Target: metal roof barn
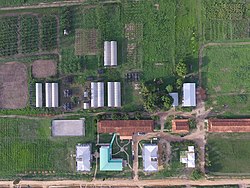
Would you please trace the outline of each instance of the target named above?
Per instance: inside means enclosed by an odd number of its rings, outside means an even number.
[[[196,84],[194,83],[184,83],[183,86],[183,105],[181,105],[185,107],[196,106]]]
[[[117,66],[117,42],[115,41],[111,41],[111,66]]]
[[[121,87],[120,82],[114,82],[114,107],[121,107]]]
[[[77,145],[76,148],[76,167],[77,171],[88,171],[88,173],[91,169],[91,145],[89,144],[86,144],[82,145]]]
[[[45,93],[46,97],[45,95],[46,101],[46,107],[52,107],[52,84],[50,83],[45,83]]]
[[[42,105],[43,102],[42,97],[42,83],[36,83],[36,107],[42,107],[43,103]]]
[[[59,101],[58,96],[58,83],[52,83],[52,107],[58,107],[59,106],[59,102],[57,101]]]
[[[145,144],[143,147],[142,155],[143,157],[143,163],[144,171],[149,172],[153,172],[158,171],[158,147],[157,145],[149,144]]]
[[[81,120],[53,120],[52,123],[52,136],[85,136],[85,120],[83,119],[79,119]]]

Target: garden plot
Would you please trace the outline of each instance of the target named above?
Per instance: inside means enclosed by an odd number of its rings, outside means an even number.
[[[96,29],[76,29],[75,38],[75,55],[96,55],[98,51],[97,43],[98,33]]]
[[[32,73],[35,78],[44,78],[56,75],[57,71],[57,63],[55,61],[51,60],[36,60],[32,65]]]
[[[23,64],[15,62],[7,62],[9,63],[2,64],[0,67],[0,84],[1,88],[0,97],[0,108],[13,109],[22,108],[26,107],[26,106],[28,99],[28,88],[27,67]]]

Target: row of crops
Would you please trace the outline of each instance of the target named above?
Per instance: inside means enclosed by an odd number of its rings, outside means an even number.
[[[57,47],[57,21],[55,16],[45,16],[41,17],[30,15],[24,15],[20,16],[11,16],[1,17],[0,20],[1,33],[0,34],[0,56],[9,56],[17,54],[28,54],[40,51],[51,51]]]

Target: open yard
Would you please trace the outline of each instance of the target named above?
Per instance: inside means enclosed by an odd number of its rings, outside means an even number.
[[[15,62],[9,62],[4,64],[0,65],[0,85],[1,89],[0,96],[0,108],[9,109],[23,108],[27,106],[26,105],[28,101],[28,78],[27,68],[24,64]]]
[[[250,46],[236,46],[234,47],[209,47],[204,51],[202,72],[203,86],[207,91],[208,96],[207,107],[212,106],[215,111],[232,113],[240,115],[248,114],[250,111],[249,107],[250,101],[250,87],[249,83],[250,79],[250,75],[248,74],[250,57],[249,50],[250,50]]]
[[[36,60],[32,65],[32,73],[35,78],[45,78],[47,77],[56,75],[57,71],[57,63],[55,61],[51,60]]]
[[[87,118],[86,125],[86,131],[87,133],[85,137],[57,138],[51,138],[51,128],[50,130],[51,123],[50,119],[29,120],[25,119],[12,119],[0,118],[0,147],[1,151],[0,156],[0,174],[2,178],[21,176],[25,177],[27,176],[32,177],[36,175],[50,177],[57,176],[61,176],[65,177],[67,172],[70,175],[74,174],[77,175],[75,171],[75,159],[70,155],[75,153],[75,145],[78,143],[91,143],[95,142],[95,127],[92,123],[92,119]]]
[[[249,157],[250,153],[250,134],[248,133],[231,133],[225,134],[219,133],[221,134],[209,134],[208,139],[208,152],[209,160],[211,164],[212,165],[208,167],[209,172],[222,175],[228,173],[232,173],[236,175],[236,173],[247,173],[249,176],[250,166],[249,167],[250,159]]]

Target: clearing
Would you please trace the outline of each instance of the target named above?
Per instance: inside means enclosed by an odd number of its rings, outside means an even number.
[[[248,133],[215,133],[211,134],[209,134],[208,139],[208,152],[209,160],[211,164],[208,168],[209,172],[213,173],[216,172],[220,174],[218,175],[226,175],[226,173],[235,173],[234,176],[237,173],[249,173],[250,169],[249,162],[250,164],[250,157],[249,159],[250,151],[250,134]]]
[[[27,106],[26,105],[28,100],[28,98],[27,69],[27,68],[24,64],[16,62],[10,62],[0,65],[0,84],[1,88],[0,97],[0,108],[11,109],[23,108]]]
[[[32,73],[35,78],[44,78],[56,75],[57,71],[57,63],[55,61],[51,60],[36,60],[32,65]]]
[[[207,105],[208,107],[212,106],[215,112],[225,112],[233,114],[243,115],[250,112],[249,106],[250,102],[250,85],[249,87],[250,76],[247,71],[249,69],[250,53],[249,55],[250,46],[219,46],[215,47],[209,47],[204,50],[203,58],[202,71],[202,86],[206,89],[208,98]]]

